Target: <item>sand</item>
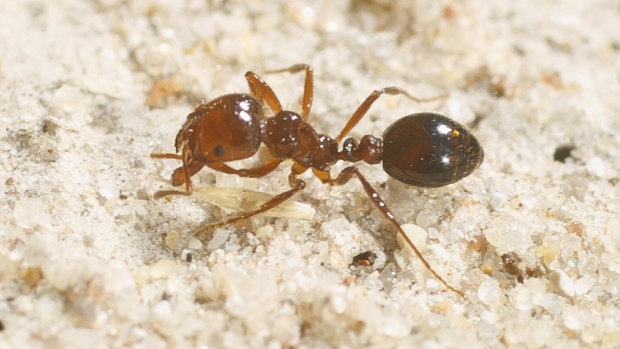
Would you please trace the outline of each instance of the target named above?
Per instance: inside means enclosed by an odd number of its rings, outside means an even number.
[[[155,0],[41,1],[4,1],[0,6],[0,250],[0,348],[484,348],[620,347],[620,136],[620,38],[618,1],[360,1],[173,1]],[[202,240],[191,238],[195,228],[234,215],[246,190],[274,195],[288,188],[289,162],[265,178],[241,178],[205,169],[191,178],[207,195],[154,200],[154,192],[171,188],[167,180],[179,162],[149,158],[151,152],[174,152],[174,135],[196,105],[226,93],[248,92],[244,74],[251,69],[271,84],[285,108],[298,111],[304,74],[264,74],[297,63],[309,63],[314,69],[314,101],[310,120],[318,131],[335,137],[358,105],[375,89],[396,85],[421,98],[446,95],[434,102],[416,103],[400,96],[381,97],[350,135],[358,139],[367,134],[378,135],[401,116],[424,111],[440,113],[470,125],[485,148],[485,163],[471,175],[455,184],[435,189],[414,188],[387,177],[380,166],[358,165],[404,225],[433,268],[467,297],[448,292],[396,238],[394,229],[374,208],[356,180],[335,188],[323,184],[309,173],[300,176],[307,184],[289,209],[219,228]],[[335,174],[348,164],[338,163],[331,171]],[[233,166],[249,166],[253,158]]]

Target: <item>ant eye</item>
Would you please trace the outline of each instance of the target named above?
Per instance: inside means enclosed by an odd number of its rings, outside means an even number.
[[[222,157],[220,156],[224,155],[225,149],[224,151],[224,146],[220,145],[219,145],[215,147],[213,153],[216,157]]]

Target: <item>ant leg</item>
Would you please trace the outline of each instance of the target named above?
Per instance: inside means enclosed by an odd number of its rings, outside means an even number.
[[[193,236],[200,239],[207,231],[248,218],[269,210],[277,206],[292,197],[296,193],[304,189],[305,185],[304,181],[296,178],[297,173],[293,167],[293,170],[289,176],[289,182],[291,189],[275,196],[261,205],[260,207],[255,210],[244,213],[240,215],[215,224],[211,224],[201,227],[196,231],[194,232]]]
[[[401,237],[406,241],[407,245],[411,248],[427,270],[448,289],[458,295],[464,298],[464,294],[460,291],[447,283],[430,265],[422,254],[408,237],[402,228],[400,224],[396,221],[395,217],[386,204],[376,191],[359,171],[356,167],[347,167],[339,173],[335,179],[331,179],[329,172],[325,171],[313,170],[313,173],[324,183],[332,185],[342,185],[346,183],[355,175],[363,186],[366,193],[374,205],[383,215],[397,230]]]
[[[229,166],[223,163],[211,163],[207,164],[207,166],[217,171],[229,174],[233,174],[237,175],[241,177],[248,177],[255,178],[264,176],[269,173],[276,169],[283,160],[273,158],[255,167],[250,168],[246,169],[236,169]]]
[[[190,160],[187,165],[179,167],[173,171],[171,184],[174,186],[182,185],[185,181],[185,169],[187,168],[190,177],[192,176],[202,169],[205,165],[205,163],[196,161]]]
[[[243,177],[250,177],[254,178],[261,177],[275,170],[282,161],[282,160],[274,158],[253,168],[245,169],[235,169],[223,163],[217,163],[207,164],[195,161],[190,159],[187,164],[175,169],[172,175],[172,186],[178,186],[185,183],[185,172],[186,168],[190,177],[196,173],[206,165],[214,170],[229,174],[234,174]],[[158,158],[182,159],[182,156],[177,154],[151,154],[151,157]],[[169,195],[173,195],[178,191],[160,191],[155,194],[156,198]],[[188,195],[184,191],[182,195]]]
[[[178,154],[168,153],[151,153],[150,156],[151,158],[162,159],[173,159],[182,160],[182,155]]]
[[[266,101],[272,111],[277,114],[282,111],[282,107],[279,100],[271,88],[263,79],[253,72],[248,71],[245,75],[251,94],[261,103],[264,101]]]
[[[187,167],[187,171],[190,177],[192,176],[205,166],[205,163],[195,161],[191,158],[186,164],[174,170],[171,179],[171,184],[174,186],[178,186],[185,183],[185,170]],[[150,153],[151,158],[162,159],[168,159],[183,160],[183,156],[179,154],[165,153]],[[159,198],[163,196],[170,195],[176,191],[160,191],[155,194],[155,198]]]
[[[398,87],[387,87],[380,90],[376,90],[371,93],[352,115],[347,123],[338,136],[334,140],[339,143],[361,119],[367,112],[373,103],[383,94],[398,95],[402,95],[416,102],[428,102],[446,97],[446,94],[430,98],[418,98],[413,96],[403,89]]]
[[[313,68],[306,64],[296,64],[286,68],[268,71],[267,74],[285,72],[296,73],[301,71],[305,71],[304,90],[302,100],[301,109],[302,107],[301,115],[302,119],[307,120],[309,115],[312,104],[313,98]]]
[[[166,191],[159,191],[154,194],[154,198],[157,199],[167,196],[174,195],[183,195],[187,196],[192,194],[191,175],[192,175],[200,170],[205,164],[201,162],[193,161],[192,153],[185,144],[182,150],[182,166],[178,168],[173,172],[172,179],[172,185],[179,185],[185,182],[185,191],[178,191],[174,190]],[[177,154],[157,154],[167,156],[164,158],[172,158],[176,159]],[[166,157],[169,155],[175,155],[175,157]]]

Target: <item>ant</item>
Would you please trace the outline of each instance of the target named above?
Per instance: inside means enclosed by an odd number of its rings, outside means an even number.
[[[227,94],[200,105],[189,115],[175,138],[176,154],[150,154],[153,158],[182,160],[182,165],[172,173],[172,186],[186,185],[184,191],[169,190],[155,192],[155,199],[173,195],[190,195],[192,191],[191,177],[205,166],[217,171],[244,177],[262,177],[273,171],[286,159],[293,160],[289,178],[290,189],[271,198],[256,209],[215,224],[200,227],[193,235],[199,237],[211,229],[246,219],[275,207],[305,188],[305,182],[296,177],[310,169],[321,182],[331,185],[343,185],[355,176],[375,206],[395,228],[430,273],[447,288],[462,297],[463,293],[450,285],[434,270],[407,236],[384,201],[355,166],[346,167],[335,178],[330,175],[330,167],[340,160],[352,162],[363,161],[369,164],[383,163],[383,169],[391,176],[404,183],[421,187],[439,187],[456,182],[473,172],[483,162],[483,150],[477,139],[463,126],[443,115],[432,113],[418,113],[406,116],[396,121],[385,131],[382,139],[369,135],[363,136],[359,143],[353,138],[347,138],[339,151],[339,143],[363,117],[375,101],[384,94],[404,96],[416,102],[424,102],[443,97],[420,99],[397,87],[388,87],[373,91],[357,109],[339,134],[333,139],[315,131],[308,121],[313,98],[313,69],[307,64],[297,64],[287,68],[274,70],[267,73],[292,73],[305,72],[305,81],[300,113],[285,110],[269,85],[251,70],[245,74],[251,94]],[[236,169],[226,165],[230,161],[245,159],[257,153],[262,142],[268,148],[271,158],[252,168]],[[273,116],[265,116],[263,112],[264,103],[274,112]]]

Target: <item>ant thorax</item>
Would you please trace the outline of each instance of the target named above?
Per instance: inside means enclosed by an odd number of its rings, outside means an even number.
[[[263,120],[261,127],[262,140],[269,150],[272,156],[281,159],[291,159],[306,167],[311,167],[319,170],[326,171],[335,163],[339,160],[338,153],[338,144],[331,138],[325,135],[317,133],[310,124],[302,120],[301,116],[294,112],[288,111],[281,111],[274,116]]]

